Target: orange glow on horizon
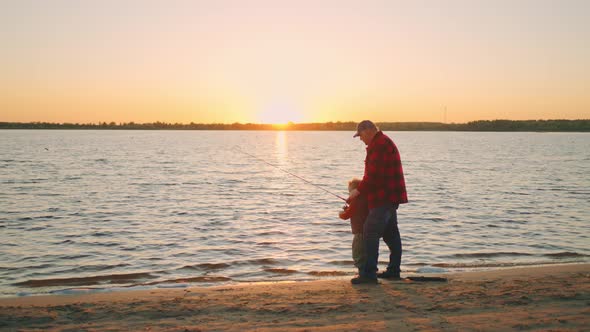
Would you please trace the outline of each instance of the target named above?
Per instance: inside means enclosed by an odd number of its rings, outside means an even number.
[[[290,123],[344,122],[370,119],[376,122],[435,122],[462,123],[478,120],[590,119],[590,74],[590,49],[578,41],[589,39],[586,4],[582,2],[563,6],[538,1],[504,2],[492,6],[503,14],[501,23],[486,2],[462,1],[461,6],[449,6],[443,2],[433,2],[426,8],[419,3],[375,2],[352,2],[343,7],[335,0],[331,6],[323,2],[257,0],[252,2],[194,1],[152,2],[140,6],[132,2],[91,2],[81,6],[63,6],[48,2],[13,1],[3,7],[4,18],[0,25],[7,35],[0,64],[0,122],[95,123],[99,122],[236,123],[274,124],[280,127]]]

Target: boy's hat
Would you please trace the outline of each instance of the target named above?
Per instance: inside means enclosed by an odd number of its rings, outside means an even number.
[[[360,132],[367,129],[375,129],[377,128],[375,124],[372,121],[368,120],[362,120],[357,126],[357,131],[353,136],[353,137],[357,137],[360,136]]]

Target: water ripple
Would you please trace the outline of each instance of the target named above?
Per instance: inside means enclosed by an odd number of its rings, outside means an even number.
[[[346,196],[348,179],[362,176],[365,146],[344,132],[277,132],[59,131],[0,131],[0,181],[2,185],[0,227],[0,296],[59,292],[138,285],[173,287],[194,283],[202,285],[248,281],[281,280],[304,280],[352,275],[355,271],[351,257],[351,232],[349,223],[337,218],[343,202],[283,172],[251,158],[237,158],[231,148],[235,145],[342,196]],[[590,193],[589,134],[483,133],[389,132],[402,153],[410,202],[397,210],[404,248],[402,270],[406,273],[413,271],[447,271],[590,261],[588,228]],[[380,268],[387,264],[387,248],[381,241]],[[40,152],[38,144],[55,144],[63,148]]]

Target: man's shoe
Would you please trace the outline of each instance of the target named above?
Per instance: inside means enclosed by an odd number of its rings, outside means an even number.
[[[379,273],[377,274],[377,278],[387,279],[394,280],[400,280],[400,274],[389,270],[386,271],[381,273]]]
[[[378,279],[376,278],[372,278],[360,276],[357,277],[351,279],[351,281],[352,284],[378,284]]]

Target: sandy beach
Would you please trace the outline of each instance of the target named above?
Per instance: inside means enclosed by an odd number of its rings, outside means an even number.
[[[576,264],[523,268],[442,275],[447,282],[421,281],[383,281],[378,285],[354,286],[346,279],[304,282],[262,283],[204,288],[164,289],[71,295],[40,296],[0,299],[0,331],[242,331],[246,330],[269,331],[485,331],[512,330],[559,331],[586,331],[590,329],[590,264]]]

